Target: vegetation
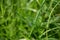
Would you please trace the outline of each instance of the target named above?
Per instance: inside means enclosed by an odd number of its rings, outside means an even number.
[[[60,0],[0,0],[0,40],[23,40],[21,39],[31,40],[35,39],[36,40],[60,40]]]

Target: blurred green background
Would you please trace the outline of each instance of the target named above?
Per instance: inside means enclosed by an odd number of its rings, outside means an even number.
[[[0,40],[24,40],[22,39],[31,40],[60,40],[60,0],[0,0]]]

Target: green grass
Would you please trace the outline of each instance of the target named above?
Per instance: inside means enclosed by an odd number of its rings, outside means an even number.
[[[34,40],[32,39],[39,40],[60,40],[60,0],[0,0],[0,40],[24,40],[22,39],[30,40]]]

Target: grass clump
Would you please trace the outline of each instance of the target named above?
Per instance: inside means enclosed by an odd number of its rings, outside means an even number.
[[[60,40],[60,0],[0,0],[0,40]]]

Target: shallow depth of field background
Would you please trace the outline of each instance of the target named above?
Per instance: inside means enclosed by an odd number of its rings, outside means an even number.
[[[0,0],[0,40],[60,40],[60,0]]]

